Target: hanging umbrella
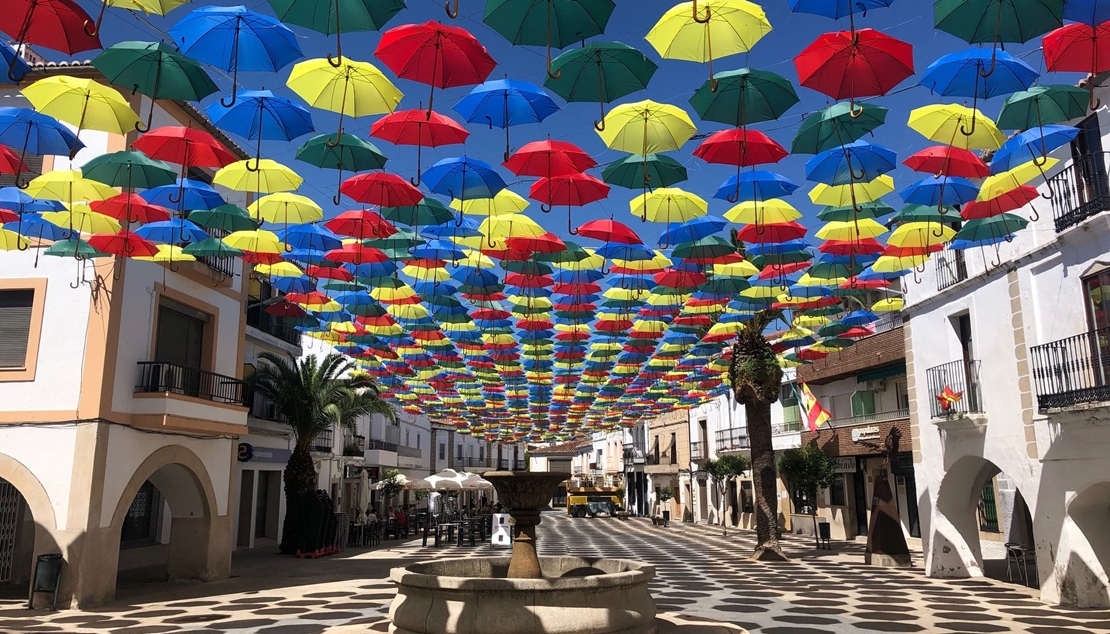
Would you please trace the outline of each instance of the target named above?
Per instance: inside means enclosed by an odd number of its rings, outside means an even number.
[[[935,104],[920,107],[911,111],[907,125],[924,136],[929,140],[955,146],[965,150],[980,149],[995,150],[1005,141],[1005,135],[981,111],[956,104]]]
[[[379,173],[372,173],[353,176],[344,181],[340,189],[341,193],[358,202],[386,207],[399,207],[407,205],[417,205],[425,196],[417,189],[402,178],[393,174]]]
[[[178,178],[177,183],[173,186],[153,188],[139,193],[148,203],[175,209],[181,212],[188,210],[209,210],[226,203],[222,196],[208,184],[201,182],[182,178]]]
[[[750,201],[742,202],[734,206],[725,214],[725,218],[734,223],[759,225],[778,224],[794,221],[803,216],[791,205],[785,201],[777,199],[771,199],[764,201]]]
[[[434,21],[430,21],[423,24],[407,24],[393,28],[383,33],[374,54],[386,64],[398,77],[431,85],[428,113],[433,111],[434,89],[477,84],[485,81],[497,64],[477,39],[465,29],[444,25]]]
[[[83,51],[103,48],[95,32],[90,34],[85,28],[93,22],[90,16],[73,0],[13,0],[4,4],[4,10],[0,16],[0,30],[13,38],[13,49],[19,51],[27,44],[38,45],[72,55]],[[8,62],[7,78],[14,82],[21,80],[24,75],[15,75],[19,68],[14,55]]]
[[[417,176],[409,181],[416,187],[420,184],[421,151],[423,146],[434,147],[463,143],[470,134],[465,129],[453,120],[438,113],[421,110],[397,111],[378,120],[371,127],[371,135],[399,145],[417,145]]]
[[[111,197],[117,194],[116,190],[99,182],[84,178],[79,170],[54,170],[41,175],[33,179],[24,190],[28,195],[37,198],[60,201],[70,205],[75,202],[103,200]]]
[[[934,4],[934,26],[973,44],[992,42],[992,53],[997,53],[999,44],[1007,42],[1022,43],[1062,25],[1061,14],[1064,0],[937,0]],[[990,68],[983,72],[988,76],[996,69],[993,60]]]
[[[569,207],[574,206],[582,206],[606,198],[610,190],[609,186],[597,178],[590,175],[577,173],[562,176],[544,177],[536,181],[530,189],[529,197],[542,203],[540,211],[549,212],[554,205],[568,205],[568,232],[573,235],[579,235],[571,219]]]
[[[646,189],[652,186],[668,187],[688,180],[688,175],[685,166],[669,156],[656,153],[649,153],[644,155],[633,154],[608,164],[602,171],[603,180],[610,184],[629,189]]]
[[[157,255],[159,251],[158,246],[132,232],[124,230],[114,234],[106,234],[94,235],[89,238],[88,243],[91,247],[103,253],[127,258],[134,257],[152,257]]]
[[[551,73],[543,84],[568,102],[598,102],[601,106],[601,118],[593,123],[596,129],[601,130],[605,128],[605,105],[634,92],[645,89],[658,67],[639,50],[620,42],[591,42],[583,47],[569,50],[561,54],[551,62]]]
[[[1074,140],[1080,134],[1080,129],[1072,126],[1056,125],[1048,125],[1019,133],[1007,139],[991,159],[990,174],[998,174],[1032,161],[1039,165],[1046,163],[1050,152]]]
[[[993,216],[1018,209],[1037,199],[1040,195],[1036,188],[1026,185],[980,200],[976,200],[964,206],[960,213],[963,218],[967,219],[984,218]],[[1039,215],[1034,214],[1033,220],[1037,220]]]
[[[277,96],[269,90],[238,90],[231,106],[225,106],[222,101],[209,105],[205,112],[216,126],[250,140],[257,141],[255,161],[257,166],[261,156],[261,145],[263,140],[289,141],[314,131],[310,113],[305,107],[290,99]],[[248,160],[246,169],[253,171]]]
[[[217,230],[228,233],[239,231],[256,229],[258,225],[251,217],[248,211],[234,204],[224,204],[210,210],[202,209],[191,211],[188,215],[188,220],[207,230]]]
[[[170,28],[168,32],[184,55],[232,73],[231,101],[221,101],[225,108],[234,105],[237,95],[239,71],[266,71],[275,72],[303,56],[295,34],[288,28],[273,18],[249,10],[242,6],[227,7],[207,6],[193,11]]]
[[[404,96],[381,71],[371,64],[339,58],[337,64],[330,60],[316,59],[298,63],[293,67],[286,85],[314,107],[340,114],[338,129],[334,144],[338,144],[343,131],[343,120],[345,116],[356,117],[392,113]]]
[[[432,192],[447,196],[464,200],[470,198],[491,198],[507,186],[505,182],[491,165],[479,160],[464,156],[441,160],[426,171],[423,176]]]
[[[713,133],[703,141],[692,154],[710,163],[733,165],[738,167],[779,162],[788,155],[786,149],[763,133],[755,130],[729,129]]]
[[[0,42],[0,60],[9,68],[8,73],[4,76],[0,76],[0,81],[13,84],[17,84],[32,70],[29,66],[10,44]]]
[[[795,133],[791,147],[791,153],[805,153],[814,154],[858,140],[884,123],[887,109],[869,104],[859,104],[860,110],[855,110],[852,104],[841,102],[825,108],[805,118]]]
[[[1024,130],[1051,124],[1060,123],[1085,116],[1087,109],[1088,92],[1081,88],[1067,85],[1039,85],[1013,94],[1004,102],[996,122],[999,128]]]
[[[597,132],[609,149],[639,154],[643,156],[652,153],[679,149],[697,130],[687,114],[681,109],[671,105],[645,101],[617,106],[609,113],[609,123],[604,130]],[[645,163],[645,181],[648,178]]]
[[[903,164],[915,171],[933,174],[967,178],[985,178],[989,173],[989,167],[975,154],[967,150],[948,145],[938,145],[929,147],[914,154],[904,160]]]
[[[840,207],[875,201],[894,190],[893,179],[888,175],[881,175],[872,181],[866,182],[856,182],[846,185],[838,185],[818,184],[808,194],[814,204]]]
[[[615,7],[614,0],[489,0],[486,5],[483,21],[514,45],[545,46],[547,50],[547,75],[555,79],[559,79],[562,73],[552,68],[551,48],[564,48],[574,43],[602,34]],[[458,1],[455,0],[455,15],[458,9]]]
[[[76,126],[78,136],[83,128],[120,134],[133,130],[139,119],[127,101],[115,90],[89,79],[82,79],[64,75],[59,75],[41,79],[21,90],[23,94],[39,113],[52,116],[59,120]],[[78,147],[75,143],[70,150],[70,159],[74,157]]]
[[[92,37],[98,35],[106,9],[109,6],[134,12],[141,12],[148,15],[152,13],[164,17],[168,12],[190,1],[188,0],[100,0],[101,4],[99,12],[95,21],[90,20],[83,25],[84,33]]]
[[[387,160],[386,156],[373,144],[349,133],[341,133],[336,141],[331,134],[318,135],[309,139],[297,150],[296,158],[317,167],[337,170],[339,174],[339,186],[343,185],[343,171],[357,172],[384,168]],[[333,197],[333,203],[338,206],[340,197],[338,191]]]
[[[685,60],[708,64],[711,89],[717,86],[712,67],[713,60],[735,54],[748,52],[761,38],[773,29],[760,5],[744,0],[703,0],[700,5],[705,11],[704,17],[699,13],[698,2],[682,2],[667,11],[644,37],[663,58]]]
[[[28,108],[0,107],[0,144],[20,149],[19,159],[23,163],[27,154],[46,155],[63,155],[74,154],[85,146],[73,132],[55,118]],[[21,172],[15,175],[16,184],[22,187]]]
[[[1094,98],[1094,76],[1103,71],[1110,70],[1110,22],[1094,26],[1078,23],[1073,23],[1056,29],[1046,35],[1042,41],[1044,58],[1048,70],[1059,72],[1072,71],[1089,73],[1088,90],[1088,108],[1093,111],[1099,107],[1101,101]]]
[[[329,53],[327,59],[335,66],[339,66],[343,57],[341,39],[343,31],[348,33],[380,30],[389,20],[405,7],[405,0],[268,0],[280,22],[305,27],[328,36],[336,35],[336,51],[334,56]]]
[[[583,224],[579,229],[579,236],[590,238],[607,242],[638,245],[644,244],[641,239],[629,226],[614,220],[594,220]]]
[[[630,203],[631,213],[644,221],[669,223],[674,222],[683,222],[707,214],[708,205],[705,200],[696,195],[677,188],[660,188],[651,192],[643,194],[633,199]]]
[[[119,187],[129,192],[136,188],[144,189],[172,184],[176,182],[176,171],[166,163],[148,158],[145,154],[137,151],[120,151],[95,157],[81,166],[82,177],[114,187]]]
[[[198,62],[185,56],[163,43],[127,41],[110,46],[93,59],[92,63],[112,84],[126,88],[151,98],[150,110],[145,124],[136,124],[136,130],[143,133],[149,130],[153,118],[155,99],[190,101],[199,101],[219,89]]]
[[[861,97],[885,95],[902,81],[914,74],[912,45],[871,29],[863,29],[858,31],[825,33],[793,59],[801,84],[838,100],[848,99],[853,115],[863,112],[855,109],[854,100]]]
[[[248,206],[247,211],[253,219],[273,224],[294,225],[317,222],[323,219],[322,209],[307,197],[287,192],[277,192],[262,197],[254,201]]]
[[[543,177],[566,176],[583,172],[597,165],[596,161],[579,147],[569,142],[548,140],[530,142],[506,159],[503,165],[518,176],[528,176]]]
[[[946,205],[960,205],[973,201],[979,192],[979,187],[965,178],[943,176],[939,177],[931,176],[914,182],[899,193],[904,202],[909,203],[933,206],[941,209]]]
[[[896,152],[887,148],[861,140],[817,154],[806,162],[806,178],[811,181],[833,185],[847,185],[857,181],[868,182],[896,168],[897,164]]]
[[[326,222],[325,226],[336,234],[353,237],[359,240],[370,238],[387,237],[397,233],[397,229],[392,224],[377,213],[367,210],[351,210],[343,212],[334,218]]]
[[[154,130],[147,132],[133,142],[131,146],[153,159],[181,165],[186,169],[190,167],[221,168],[237,159],[225,146],[209,133],[203,130],[179,126],[165,126]]]
[[[884,202],[880,201],[875,201],[866,203],[858,204],[854,207],[850,206],[827,206],[820,211],[817,216],[818,220],[829,221],[838,220],[843,221],[854,220],[860,218],[875,218],[894,213],[894,209]]]
[[[487,123],[491,128],[495,126],[505,129],[506,141],[504,160],[508,160],[510,153],[509,130],[510,126],[539,122],[558,111],[559,107],[555,103],[541,88],[527,82],[505,79],[486,82],[476,87],[453,107],[468,123]]]
[[[251,168],[250,159],[233,162],[217,171],[212,180],[213,184],[224,186],[235,191],[259,193],[270,193],[296,190],[303,182],[303,178],[289,168],[270,159],[255,159],[255,166]]]
[[[984,49],[974,48],[944,55],[928,66],[918,84],[936,94],[950,96],[972,97],[976,99],[986,99],[1028,89],[1038,78],[1038,72],[1024,62],[1004,51],[990,54]],[[995,56],[995,71],[984,77],[991,55]]]
[[[702,120],[719,122],[743,128],[749,124],[778,119],[799,100],[794,87],[783,77],[773,72],[742,68],[737,70],[719,72],[697,90],[689,102]]]

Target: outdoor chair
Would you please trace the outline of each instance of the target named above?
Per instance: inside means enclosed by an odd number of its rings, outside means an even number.
[[[1013,542],[1003,544],[1006,549],[1007,563],[1007,579],[1013,582],[1013,571],[1016,570],[1019,578],[1024,585],[1028,585],[1028,568],[1027,549],[1024,545]]]

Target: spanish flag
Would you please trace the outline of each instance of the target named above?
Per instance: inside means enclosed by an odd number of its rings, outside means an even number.
[[[808,427],[810,431],[816,431],[818,427],[825,424],[831,418],[831,414],[823,408],[818,399],[814,396],[809,388],[804,382],[800,382],[800,392],[802,408],[807,420]]]

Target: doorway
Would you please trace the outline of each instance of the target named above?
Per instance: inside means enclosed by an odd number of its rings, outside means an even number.
[[[866,491],[865,474],[859,470],[857,465],[857,471],[851,474],[853,482],[855,514],[856,518],[856,534],[860,536],[868,536],[868,501],[866,498]]]

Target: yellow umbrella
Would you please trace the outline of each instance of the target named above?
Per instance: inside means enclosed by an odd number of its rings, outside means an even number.
[[[678,149],[698,131],[689,116],[684,110],[672,105],[646,100],[640,102],[618,105],[607,116],[607,120],[597,132],[608,148],[641,155]]]
[[[82,173],[77,170],[53,170],[33,179],[24,191],[32,197],[50,200],[60,201],[68,205],[80,201],[100,201],[119,194],[115,189],[97,181],[83,178]]]
[[[236,231],[221,239],[223,243],[230,247],[249,252],[265,254],[281,254],[286,252],[287,248],[274,233],[266,230],[257,229],[251,230]]]
[[[212,182],[236,191],[263,193],[271,193],[296,190],[303,182],[302,178],[293,170],[270,159],[248,159],[234,162],[217,171]],[[254,166],[250,166],[253,160]]]
[[[825,316],[813,315],[800,315],[793,320],[793,324],[800,327],[814,328],[818,328],[830,322],[829,318]]]
[[[914,109],[910,113],[907,125],[930,140],[968,150],[979,149],[993,150],[999,148],[1007,138],[992,121],[978,110],[957,104],[933,104]]]
[[[703,0],[700,4],[696,1],[679,3],[664,14],[645,38],[663,58],[709,63],[711,86],[715,90],[716,83],[713,79],[712,61],[730,55],[747,52],[765,35],[771,31],[772,27],[761,7],[745,0]]]
[[[473,199],[462,201],[454,198],[450,204],[451,209],[461,210],[463,214],[493,216],[522,213],[529,205],[528,200],[508,189],[501,189],[493,198]]]
[[[725,218],[732,222],[740,224],[754,224],[758,225],[787,223],[799,218],[803,215],[786,201],[779,199],[771,199],[763,201],[745,201],[736,205],[725,214]]]
[[[487,236],[493,241],[502,240],[509,237],[539,237],[544,235],[548,232],[532,219],[522,214],[513,214],[511,215],[491,216],[480,224],[478,231]],[[496,246],[503,246],[502,243]]]
[[[985,201],[995,198],[1024,185],[1038,176],[1042,176],[1059,162],[1057,158],[1047,157],[1042,164],[1035,160],[1024,163],[1010,170],[990,176],[984,180],[976,200]]]
[[[708,203],[699,196],[681,189],[664,187],[638,196],[630,202],[631,213],[644,221],[659,222],[685,222],[691,219],[705,215],[708,210]]]
[[[308,197],[286,192],[280,192],[261,197],[249,206],[248,210],[253,218],[275,224],[299,224],[316,222],[323,219],[323,210]]]
[[[76,126],[78,135],[83,128],[119,134],[125,134],[134,130],[140,119],[123,96],[117,90],[91,80],[64,75],[59,75],[38,80],[21,91],[38,112],[52,116],[59,120]]]
[[[877,301],[871,308],[871,312],[893,312],[901,310],[904,308],[904,300],[901,298],[894,297],[896,298],[889,298]]]
[[[894,191],[894,181],[890,176],[884,174],[871,181],[863,183],[853,183],[845,185],[830,185],[822,183],[816,185],[808,194],[813,204],[839,207],[854,206],[860,203],[872,202],[893,191]]]
[[[957,231],[945,225],[934,222],[910,222],[897,227],[888,239],[888,245],[897,248],[926,248],[946,243],[955,237]]]
[[[196,260],[195,256],[185,253],[182,247],[176,245],[166,244],[157,245],[158,252],[152,256],[135,256],[131,259],[146,261],[157,262],[171,262],[192,261]]]
[[[291,262],[279,262],[272,264],[261,264],[255,265],[253,270],[260,275],[267,275],[271,277],[285,277],[298,278],[304,275],[303,271]]]
[[[923,265],[929,260],[929,255],[919,254],[921,255],[901,256],[880,256],[871,267],[875,272],[884,273],[896,273],[909,270]]]
[[[87,205],[74,205],[67,211],[45,212],[41,214],[43,219],[60,227],[86,234],[114,234],[120,231],[121,225],[117,220],[109,216],[92,211]]]
[[[465,258],[454,262],[458,266],[462,266],[489,270],[497,266],[491,258],[475,250],[467,252]]]
[[[847,241],[857,241],[861,239],[876,238],[888,230],[881,224],[870,218],[864,218],[854,221],[832,221],[824,225],[815,235],[819,239],[824,240]]]
[[[0,229],[0,250],[6,251],[17,250],[26,250],[30,245],[28,240],[14,231],[6,229]]]
[[[386,311],[395,318],[412,319],[410,320],[422,319],[429,316],[429,312],[427,308],[420,304],[394,304],[386,307]]]
[[[336,67],[327,59],[314,59],[298,63],[293,67],[286,85],[312,106],[340,114],[338,131],[342,133],[344,116],[356,117],[392,113],[404,96],[396,87],[377,67],[367,62],[353,61],[340,56]]]
[[[714,264],[713,269],[713,274],[717,276],[742,277],[748,277],[759,274],[760,270],[747,260],[733,263]]]
[[[443,282],[450,279],[450,275],[444,267],[429,267],[408,265],[402,268],[403,273],[421,281]]]

